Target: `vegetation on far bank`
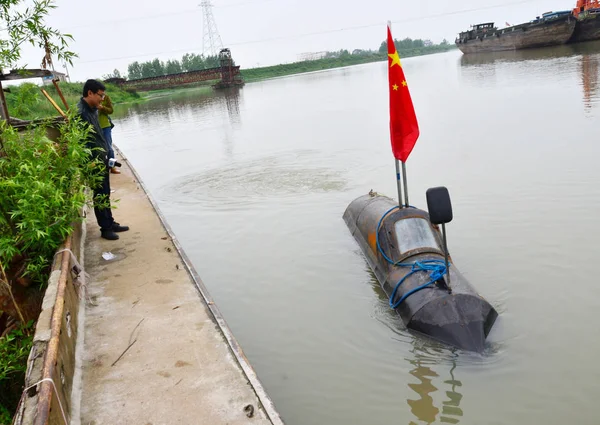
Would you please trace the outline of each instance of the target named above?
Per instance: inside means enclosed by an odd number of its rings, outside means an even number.
[[[219,65],[219,60],[218,56],[205,56],[192,53],[187,53],[183,55],[181,60],[175,59],[165,61],[161,61],[157,58],[153,60],[140,63],[136,61],[128,65],[128,70],[127,79],[136,79],[160,76],[170,74],[193,71],[218,67]],[[120,71],[116,70],[107,77],[121,77]]]
[[[321,57],[311,60],[305,60],[292,63],[246,69],[241,67],[241,74],[247,82],[301,73],[387,60],[387,42],[383,41],[378,50],[365,50],[357,49],[352,51],[342,50],[324,53]],[[111,73],[104,76],[105,79],[112,78],[122,78],[132,80],[211,68],[219,66],[218,56],[207,56],[192,54],[185,54],[180,61],[176,59],[164,61],[157,59],[140,63],[136,61],[128,65],[128,74],[122,73],[116,69]],[[435,44],[428,40],[406,38],[402,40],[394,40],[400,57],[409,57],[444,52],[457,47],[444,40],[440,44]]]
[[[350,52],[346,50],[342,50],[337,52],[327,52],[324,57],[318,59],[302,61],[291,63],[258,68],[242,69],[241,73],[247,83],[248,82],[307,72],[309,72],[387,60],[387,43],[384,42],[378,51],[366,50],[357,50]],[[418,40],[407,39],[403,40],[396,40],[396,44],[400,57],[404,58],[409,57],[444,52],[455,48],[455,46],[444,42],[436,45],[425,45],[423,40]]]

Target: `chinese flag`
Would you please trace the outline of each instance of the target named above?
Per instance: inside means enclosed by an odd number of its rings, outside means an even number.
[[[390,129],[392,149],[394,157],[402,162],[406,162],[419,136],[419,130],[418,123],[400,59],[393,40],[389,24],[388,23],[387,34],[388,62],[390,105]]]

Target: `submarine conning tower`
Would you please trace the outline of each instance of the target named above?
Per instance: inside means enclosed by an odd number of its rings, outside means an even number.
[[[353,200],[345,211],[343,218],[358,243],[384,291],[390,299],[390,307],[397,311],[408,329],[428,336],[435,340],[466,350],[480,352],[484,350],[485,341],[498,315],[494,308],[477,292],[446,256],[445,229],[443,236],[437,225],[440,221],[431,220],[428,212],[412,207],[400,208],[394,199],[371,193]],[[447,203],[451,220],[451,208],[448,196]],[[434,214],[430,206],[429,211]]]

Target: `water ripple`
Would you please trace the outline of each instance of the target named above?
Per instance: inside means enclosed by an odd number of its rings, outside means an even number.
[[[161,189],[160,198],[172,203],[197,205],[203,208],[215,210],[246,208],[250,204],[259,204],[269,199],[295,198],[311,194],[326,193],[346,190],[347,184],[343,173],[326,167],[310,164],[310,155],[304,152],[266,157],[232,164],[188,175],[174,181]]]

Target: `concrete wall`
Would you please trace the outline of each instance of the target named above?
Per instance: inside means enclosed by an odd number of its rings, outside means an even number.
[[[79,315],[83,307],[83,294],[78,282],[84,282],[83,273],[78,274],[77,263],[82,264],[83,244],[85,237],[85,226],[78,222],[71,237],[71,249],[73,256],[69,253],[69,266],[66,272],[66,284],[63,297],[58,298],[63,252],[55,255],[51,273],[42,306],[42,310],[37,322],[33,345],[28,360],[25,384],[25,388],[32,387],[24,394],[14,420],[14,425],[31,425],[37,423],[47,415],[49,425],[64,424],[63,411],[68,421],[71,413],[71,395],[75,370]],[[50,364],[46,366],[51,372],[50,377],[56,386],[56,391],[51,383],[47,382],[42,385],[50,385],[50,404],[44,409],[40,399],[41,384],[35,385],[43,379],[45,359]],[[52,318],[55,306],[63,302],[63,310],[60,319],[60,327],[56,326],[54,336],[52,332]],[[54,360],[46,359],[53,336],[58,339],[58,349]]]

